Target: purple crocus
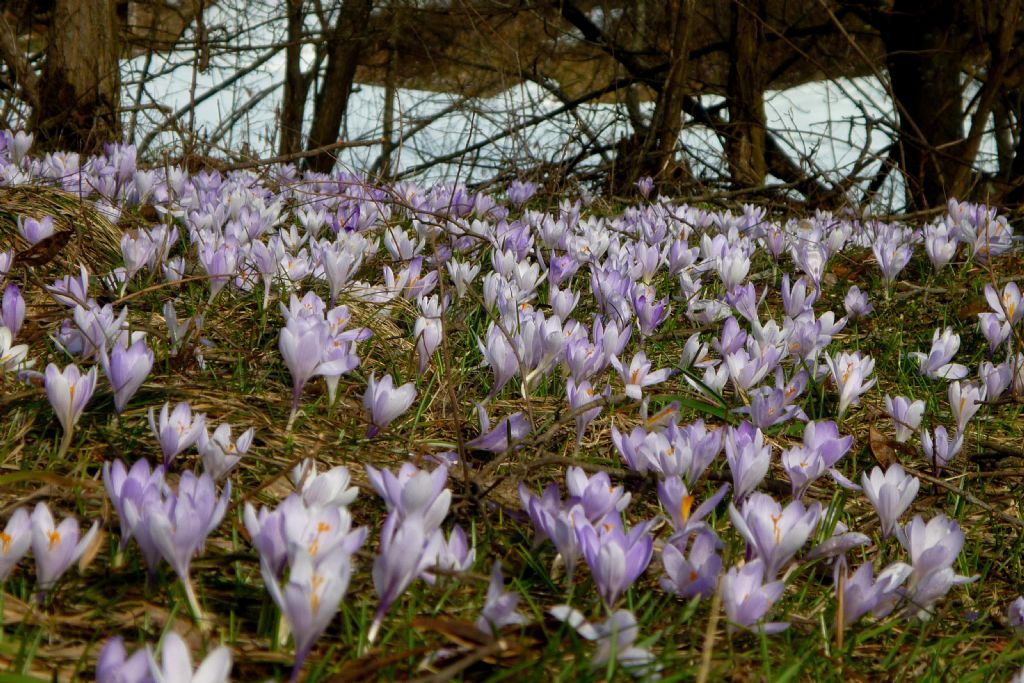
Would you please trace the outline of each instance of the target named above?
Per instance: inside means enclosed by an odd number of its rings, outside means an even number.
[[[463,444],[468,449],[483,450],[498,454],[505,453],[514,444],[526,437],[532,431],[532,426],[528,418],[521,411],[517,412],[501,420],[492,430],[487,412],[482,404],[477,404],[478,415],[481,426],[481,435]]]
[[[653,520],[636,524],[626,533],[619,518],[609,515],[602,524],[596,527],[584,517],[577,516],[573,519],[580,546],[605,605],[611,609],[626,590],[647,568],[653,553],[653,540],[649,533]]]
[[[380,471],[367,464],[366,469],[367,476],[376,492],[383,498],[389,511],[395,513],[400,519],[418,518],[427,533],[439,528],[448,512],[451,500],[451,491],[446,487],[448,468],[442,465],[431,471],[423,470],[410,463],[404,463],[396,475],[386,469]]]
[[[624,393],[632,399],[639,401],[643,398],[643,388],[665,381],[670,375],[670,369],[662,369],[655,371],[651,371],[652,366],[644,352],[640,351],[633,356],[629,364],[628,368],[622,364],[617,356],[612,356],[610,361],[612,365],[619,374],[625,386]]]
[[[11,283],[4,288],[2,299],[0,302],[0,325],[9,329],[12,337],[16,337],[22,326],[25,318],[25,302],[19,288],[15,284]]]
[[[227,423],[221,423],[210,436],[204,427],[200,432],[196,444],[203,463],[204,470],[209,473],[217,481],[223,479],[239,462],[242,456],[247,453],[254,436],[254,431],[251,427],[244,431],[236,440],[232,440],[231,425]]]
[[[55,364],[51,363],[46,368],[44,381],[47,397],[63,429],[64,433],[57,459],[63,458],[69,448],[74,429],[86,405],[92,396],[96,386],[97,372],[95,366],[83,375],[75,364],[69,364],[62,372]]]
[[[737,531],[748,544],[748,548],[764,562],[764,574],[769,578],[774,578],[806,542],[817,527],[821,514],[821,505],[817,502],[805,507],[801,500],[794,500],[784,508],[769,495],[755,491],[739,510],[731,503],[729,507],[730,517]]]
[[[177,633],[170,631],[164,638],[161,648],[161,666],[157,667],[155,659],[150,651],[149,656],[152,678],[157,683],[227,683],[232,667],[231,651],[225,646],[220,646],[210,652],[200,665],[193,671],[192,659],[186,643]]]
[[[895,424],[895,437],[898,442],[905,443],[920,426],[926,404],[921,400],[912,401],[908,398],[901,396],[892,397],[886,394],[884,400],[886,412],[893,420]]]
[[[859,405],[860,397],[875,385],[877,378],[868,379],[874,368],[874,360],[857,352],[840,352],[836,357],[826,356],[826,362],[831,373],[832,378],[840,393],[837,413],[840,418],[850,405]]]
[[[732,625],[762,631],[768,634],[777,633],[789,627],[787,622],[772,622],[759,624],[764,618],[768,611],[781,595],[784,589],[784,582],[780,580],[765,582],[766,577],[765,564],[760,558],[756,558],[738,567],[731,567],[721,579],[721,590],[723,606],[727,616]]]
[[[98,532],[99,524],[95,522],[87,533],[79,539],[79,522],[73,517],[66,518],[57,526],[47,504],[39,502],[31,515],[31,545],[36,564],[37,582],[41,597],[52,588],[63,574],[85,551],[93,542]]]
[[[897,537],[910,556],[913,571],[907,580],[905,613],[909,616],[915,616],[923,620],[929,620],[933,605],[954,586],[969,583],[979,579],[978,575],[967,577],[956,574],[952,567],[964,545],[965,536],[956,521],[940,514],[925,523],[919,515],[896,533]]]
[[[760,429],[756,429],[748,422],[743,422],[737,427],[727,428],[724,441],[726,458],[733,480],[733,494],[736,501],[741,502],[754,491],[767,474],[771,459],[771,443],[765,443],[764,437]]]
[[[176,456],[195,443],[205,428],[205,414],[200,413],[193,415],[190,405],[185,402],[179,402],[171,412],[169,401],[162,406],[158,421],[151,407],[148,414],[150,429],[159,442],[163,456],[163,465],[168,466]]]
[[[379,599],[379,605],[367,636],[369,643],[374,642],[384,617],[394,602],[408,587],[413,581],[432,565],[439,552],[439,546],[443,541],[441,534],[426,528],[421,517],[416,516],[403,519],[396,511],[392,511],[386,519],[381,532],[380,548],[372,570],[373,583]]]
[[[500,560],[495,560],[492,566],[490,581],[484,606],[475,623],[476,628],[482,633],[488,636],[493,636],[507,626],[524,624],[528,622],[528,618],[516,610],[519,598],[519,594],[504,590],[504,582]]]
[[[1008,606],[1007,613],[1007,621],[1011,628],[1018,632],[1024,631],[1024,596],[1019,596]]]
[[[899,464],[893,464],[883,473],[880,467],[875,467],[869,476],[866,472],[862,475],[863,491],[874,507],[880,519],[883,539],[889,537],[895,530],[899,518],[911,505],[919,490],[920,482],[916,477],[906,474]]]
[[[321,558],[315,563],[309,553],[299,552],[291,563],[287,581],[282,584],[266,563],[260,563],[265,584],[272,598],[289,624],[295,643],[295,662],[290,680],[297,681],[303,664],[315,644],[333,618],[348,587],[352,571],[351,555],[339,549],[327,556]]]
[[[388,426],[391,422],[409,409],[416,397],[416,390],[413,381],[396,388],[390,374],[384,376],[378,383],[372,372],[363,397],[363,406],[370,420],[366,435],[368,439],[375,436]]]
[[[279,341],[279,350],[292,377],[293,385],[291,409],[287,428],[289,431],[298,412],[299,401],[305,384],[313,377],[322,373],[321,361],[327,345],[328,330],[325,322],[314,317],[300,317],[296,315],[290,317],[280,332]]]
[[[683,543],[694,532],[713,532],[709,526],[703,521],[725,496],[729,489],[729,484],[724,484],[706,500],[694,509],[695,498],[688,490],[682,479],[676,474],[658,482],[657,487],[659,501],[668,514],[674,530],[673,539],[681,539]]]
[[[25,508],[17,508],[9,519],[3,532],[0,532],[0,584],[2,584],[10,574],[17,562],[25,556],[30,547],[32,539],[32,524],[29,514]]]
[[[145,648],[140,648],[128,657],[122,636],[116,636],[107,640],[100,652],[96,664],[96,683],[155,683],[151,673],[151,661],[149,651]]]
[[[586,428],[603,410],[603,404],[599,402],[602,398],[607,399],[610,395],[610,385],[606,385],[605,390],[599,393],[594,390],[590,381],[584,380],[578,383],[570,376],[566,381],[566,392],[569,405],[574,412],[579,411],[575,416],[576,436],[577,445],[581,444]],[[597,403],[595,407],[584,409],[588,405]]]
[[[850,627],[867,612],[871,612],[877,617],[885,616],[892,610],[900,598],[900,588],[912,572],[911,567],[901,562],[893,563],[880,572],[876,580],[873,576],[873,568],[870,562],[866,562],[845,580],[844,594],[843,626]]]
[[[722,558],[716,552],[719,543],[712,533],[697,533],[693,540],[688,558],[674,543],[666,543],[662,551],[662,559],[666,574],[659,582],[663,589],[684,598],[700,597],[709,598],[715,591],[722,566]]]
[[[351,478],[348,468],[342,466],[337,466],[325,472],[318,474],[315,461],[307,458],[292,470],[290,477],[305,504],[310,507],[315,505],[345,507],[352,503],[358,495],[358,488],[350,486]]]
[[[120,340],[115,343],[112,352],[108,355],[105,347],[100,349],[100,362],[113,388],[115,411],[119,414],[123,412],[128,402],[145,380],[152,368],[154,361],[154,354],[148,347],[144,339],[140,339],[127,346]]]
[[[652,680],[657,678],[660,667],[651,651],[634,645],[639,633],[635,617],[629,610],[618,610],[612,613],[604,623],[590,624],[581,612],[566,605],[557,605],[549,610],[550,615],[572,627],[581,637],[597,643],[597,648],[590,662],[591,668],[598,668],[606,665],[613,656],[616,662],[632,675],[640,679]]]
[[[960,336],[954,333],[951,327],[934,330],[931,350],[927,355],[920,352],[911,352],[907,354],[919,362],[921,375],[934,379],[958,380],[968,376],[968,371],[965,366],[950,362],[960,347]]]
[[[103,463],[102,476],[107,494],[120,519],[121,537],[120,550],[124,550],[132,536],[132,530],[126,510],[126,506],[130,500],[137,510],[143,510],[148,501],[159,501],[165,486],[164,479],[164,466],[158,466],[151,470],[149,463],[145,458],[140,458],[129,470],[121,460]]]
[[[963,434],[957,431],[951,440],[944,426],[939,426],[934,429],[934,440],[928,429],[922,429],[920,434],[922,449],[928,459],[932,464],[933,470],[937,473],[942,471],[959,452],[963,443]]]
[[[181,477],[177,493],[170,492],[165,506],[150,506],[143,510],[139,523],[145,526],[153,542],[163,558],[170,564],[182,582],[193,614],[198,620],[203,617],[190,580],[189,571],[192,557],[201,550],[208,536],[222,521],[230,496],[230,482],[226,482],[221,497],[217,497],[213,478],[208,474],[197,477],[187,470]]]
[[[873,306],[869,301],[866,293],[862,292],[857,285],[852,285],[848,291],[844,299],[844,306],[848,319],[854,320],[868,316],[873,310]]]
[[[986,397],[984,388],[972,382],[968,382],[963,384],[959,381],[953,381],[948,387],[948,398],[952,412],[957,424],[957,433],[963,433],[970,419],[977,413]]]

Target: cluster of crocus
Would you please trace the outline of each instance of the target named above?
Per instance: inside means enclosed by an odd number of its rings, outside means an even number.
[[[193,670],[192,658],[186,642],[173,630],[165,635],[161,644],[159,662],[150,645],[139,649],[129,656],[123,640],[119,635],[108,640],[100,651],[96,664],[96,683],[225,683],[230,680],[232,661],[230,650],[224,646],[217,647]]]
[[[347,306],[338,306],[329,310],[319,296],[312,292],[308,292],[300,299],[293,294],[289,307],[280,306],[286,322],[280,333],[279,349],[292,377],[293,385],[291,413],[289,419],[289,430],[297,414],[301,393],[308,380],[315,376],[323,376],[327,382],[330,399],[333,403],[339,378],[359,366],[360,360],[355,351],[355,344],[369,337],[371,333],[367,328],[348,328],[351,317]]]
[[[0,585],[5,581],[19,561],[31,550],[36,566],[36,577],[40,601],[55,586],[60,578],[97,540],[98,522],[94,523],[84,536],[80,536],[80,528],[77,519],[69,516],[57,524],[47,504],[40,502],[30,515],[25,508],[18,508],[13,512],[0,536]]]
[[[121,520],[122,548],[126,546],[129,539],[134,538],[140,547],[152,578],[161,559],[168,562],[182,583],[189,605],[197,619],[202,619],[202,612],[190,578],[190,567],[193,557],[203,550],[207,537],[222,521],[230,498],[231,482],[225,483],[222,493],[218,498],[213,477],[208,472],[198,477],[188,470],[182,474],[176,490],[166,483],[163,465],[151,470],[145,460],[137,461],[129,470],[121,460],[105,463],[103,470],[104,482],[109,497]]]
[[[244,523],[251,539],[259,554],[262,577],[269,593],[290,627],[295,644],[295,662],[291,680],[297,680],[303,663],[333,618],[347,589],[353,568],[352,557],[365,541],[367,530],[363,527],[352,530],[348,505],[356,498],[357,490],[349,486],[350,478],[347,468],[336,467],[322,474],[317,473],[315,463],[307,459],[292,472],[292,479],[298,491],[288,496],[273,510],[264,507],[258,511],[247,502],[244,512]]]

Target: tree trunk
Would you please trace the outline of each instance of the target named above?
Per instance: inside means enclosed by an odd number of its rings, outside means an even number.
[[[733,183],[738,187],[753,187],[763,185],[766,177],[766,119],[764,111],[764,87],[759,74],[758,60],[763,31],[759,0],[748,2],[732,2],[732,40],[730,44],[730,59],[727,97],[730,122],[726,128],[726,154]]]
[[[958,143],[963,137],[964,118],[961,79],[964,40],[962,34],[957,0],[896,0],[892,10],[883,14],[878,24],[887,54],[886,61],[899,118],[900,168],[904,175],[908,208],[923,208],[943,205],[965,162],[956,152]]]
[[[359,58],[366,45],[372,0],[346,0],[340,10],[336,25],[329,39],[327,63],[324,78],[316,98],[314,114],[306,150],[313,150],[337,143],[340,126],[347,107]],[[324,152],[307,158],[307,168],[315,172],[328,173],[333,169],[336,159],[332,152]]]
[[[66,149],[89,153],[100,151],[105,142],[121,142],[121,124],[118,113],[120,81],[117,18],[114,0],[56,0],[52,11],[46,56],[39,84],[39,107],[33,114],[32,126],[37,135],[37,144],[43,149]]]
[[[305,14],[302,0],[287,0],[287,31],[286,64],[284,90],[281,107],[280,126],[280,141],[279,154],[285,155],[293,154],[302,151],[302,133],[305,105],[311,79],[302,71],[301,56]]]

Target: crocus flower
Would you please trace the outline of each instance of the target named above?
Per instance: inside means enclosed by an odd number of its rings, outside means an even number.
[[[934,440],[927,429],[921,430],[921,444],[924,452],[936,472],[940,472],[959,452],[963,443],[963,436],[962,432],[957,431],[951,441],[944,426],[939,426],[934,429]]]
[[[864,493],[871,502],[880,518],[883,538],[887,538],[894,532],[899,518],[911,505],[919,490],[920,482],[916,477],[906,474],[899,464],[893,464],[883,473],[880,467],[875,467],[870,474],[864,473],[862,479]]]
[[[730,518],[737,531],[757,557],[762,559],[764,573],[767,578],[774,578],[806,542],[816,528],[821,515],[821,505],[817,502],[805,507],[801,500],[794,500],[784,508],[769,495],[755,492],[745,501],[741,512],[731,503],[729,507]]]
[[[673,539],[680,539],[682,543],[694,532],[712,532],[709,526],[703,521],[718,504],[729,490],[729,484],[724,484],[705,501],[694,508],[695,498],[688,490],[685,484],[678,475],[672,475],[658,482],[657,489],[659,501],[668,514],[674,530]]]
[[[495,560],[492,566],[491,576],[485,603],[475,623],[476,628],[481,632],[490,636],[500,631],[507,626],[524,624],[528,622],[528,618],[516,610],[519,598],[519,594],[505,590],[500,560]]]
[[[200,431],[196,444],[203,463],[204,470],[209,473],[217,481],[225,477],[238,463],[242,456],[246,454],[252,442],[254,435],[254,430],[250,427],[239,436],[237,440],[231,440],[231,424],[223,423],[216,428],[211,437],[204,428]]]
[[[281,330],[279,338],[279,350],[292,378],[293,385],[291,413],[289,419],[289,429],[298,411],[299,400],[305,384],[313,377],[322,373],[321,363],[327,343],[328,330],[324,321],[313,318],[302,318],[292,315]]]
[[[549,613],[557,619],[569,625],[582,637],[599,644],[590,662],[591,668],[598,668],[606,665],[614,654],[617,663],[634,677],[650,680],[655,677],[660,668],[653,654],[648,649],[638,647],[634,645],[639,633],[634,615],[627,610],[618,610],[612,613],[605,622],[597,624],[588,623],[583,614],[567,605],[559,605],[550,609]]]
[[[315,643],[332,620],[347,589],[352,571],[351,555],[338,550],[314,563],[309,554],[300,551],[292,561],[287,581],[281,584],[265,563],[261,563],[264,581],[269,593],[288,623],[295,641],[295,663],[290,680],[297,681],[303,664]]]
[[[1007,620],[1010,627],[1019,632],[1024,630],[1024,596],[1019,596],[1008,606],[1007,616]]]
[[[911,567],[901,562],[893,563],[880,572],[877,579],[873,579],[873,568],[870,562],[866,562],[845,580],[844,597],[843,625],[848,628],[869,611],[877,617],[883,617],[892,610],[900,597],[899,589],[910,575],[912,571]]]
[[[164,638],[161,648],[161,665],[158,669],[151,652],[149,657],[152,677],[156,683],[227,683],[232,667],[231,651],[225,646],[221,646],[210,652],[197,669],[193,670],[192,659],[186,643],[177,633],[170,631]]]
[[[121,340],[116,342],[109,357],[105,347],[100,349],[100,362],[113,388],[115,409],[118,414],[122,413],[128,402],[145,380],[153,366],[154,354],[148,347],[144,339],[139,339],[127,347]]]
[[[564,565],[568,579],[571,582],[576,564],[580,555],[580,548],[574,521],[577,516],[585,518],[586,514],[581,504],[563,507],[557,484],[548,484],[540,498],[534,495],[521,483],[519,489],[520,498],[524,509],[530,517],[535,529],[535,546],[545,539],[550,539],[555,546]]]
[[[446,487],[448,468],[442,465],[431,471],[422,470],[410,463],[406,463],[401,466],[397,475],[386,469],[380,471],[367,464],[366,469],[367,476],[375,490],[384,500],[389,510],[395,513],[400,519],[418,517],[427,534],[439,528],[448,512],[451,500],[451,491]]]
[[[30,245],[34,245],[43,240],[55,234],[54,219],[52,216],[45,216],[40,219],[29,217],[18,216],[16,219],[16,227],[21,237],[27,241]]]
[[[716,553],[717,541],[713,533],[697,533],[693,540],[688,558],[672,543],[666,543],[662,551],[662,559],[666,574],[660,581],[661,588],[684,598],[700,597],[709,598],[714,593],[722,566],[722,558]]]
[[[46,367],[44,384],[48,399],[65,433],[60,447],[59,458],[63,457],[69,447],[74,429],[87,403],[94,392],[97,378],[96,367],[91,368],[84,376],[75,364],[69,364],[62,372],[55,364],[51,363]]]
[[[79,522],[73,517],[66,518],[57,526],[49,509],[45,503],[38,503],[31,516],[31,545],[36,564],[37,581],[41,594],[49,591],[63,574],[83,553],[92,543],[98,531],[98,522],[95,522],[88,532],[79,540]]]
[[[989,343],[989,350],[990,354],[994,354],[998,347],[1008,339],[1012,330],[1010,324],[1003,319],[1001,322],[999,314],[988,312],[978,313],[979,327],[983,335]]]
[[[784,590],[784,582],[780,580],[765,582],[766,575],[764,562],[758,557],[739,567],[731,567],[721,579],[722,603],[729,621],[734,625],[755,630],[762,630],[767,634],[777,633],[789,627],[787,622],[771,622],[758,625]]]
[[[969,421],[978,411],[986,397],[984,388],[970,382],[961,385],[960,381],[953,381],[948,388],[948,397],[952,412],[957,424],[957,432],[963,434]]]
[[[619,374],[625,386],[624,393],[629,397],[638,401],[643,398],[642,392],[643,388],[662,382],[668,379],[670,373],[669,369],[662,369],[651,372],[651,365],[644,352],[640,351],[633,356],[627,369],[620,361],[617,356],[613,356],[610,361],[612,365]]]
[[[163,457],[163,465],[168,466],[176,456],[195,443],[205,428],[205,414],[193,414],[190,405],[185,402],[179,402],[171,412],[169,401],[162,406],[157,422],[154,409],[150,408],[148,415],[150,428],[159,441]]]
[[[3,532],[0,532],[0,585],[4,582],[19,560],[23,558],[30,548],[32,537],[32,525],[29,514],[24,508],[17,508],[11,516]]]
[[[743,422],[737,427],[727,427],[724,441],[726,458],[733,480],[733,495],[737,502],[742,502],[757,487],[767,474],[771,458],[771,443],[765,443],[761,429],[756,429],[748,422]]]
[[[431,566],[438,554],[439,544],[444,541],[440,534],[426,529],[421,517],[402,518],[393,510],[385,521],[381,534],[380,550],[374,562],[372,574],[374,586],[379,598],[379,605],[367,636],[370,643],[375,640],[384,617],[394,602],[416,578]]]
[[[414,383],[410,382],[395,388],[392,377],[388,374],[378,382],[372,372],[363,399],[363,406],[371,423],[367,430],[366,437],[371,438],[387,427],[391,422],[406,411],[415,400],[416,392]]]
[[[985,291],[986,300],[999,318],[1013,326],[1024,319],[1024,301],[1019,287],[1016,282],[1008,282],[1004,287],[1001,294],[997,293],[994,287],[990,284],[986,284]]]
[[[877,378],[868,379],[874,368],[874,360],[866,356],[862,357],[860,352],[840,352],[836,357],[826,356],[826,360],[833,379],[840,393],[837,415],[841,417],[850,405],[857,405],[861,396],[877,383]]]
[[[615,517],[606,517],[606,522],[597,527],[584,517],[574,517],[575,528],[583,554],[590,569],[600,595],[609,609],[615,605],[619,598],[646,569],[653,554],[653,540],[649,534],[652,521],[635,524],[627,534],[622,527],[621,521]]]
[[[496,396],[500,391],[519,371],[519,361],[512,343],[503,331],[496,325],[492,323],[489,327],[486,336],[486,343],[478,339],[478,345],[486,365],[490,367],[494,374],[494,385],[489,393],[491,397]]]
[[[605,390],[600,393],[596,392],[589,381],[585,380],[578,383],[570,376],[566,381],[566,392],[569,405],[573,411],[581,411],[575,416],[576,436],[577,445],[581,444],[586,427],[600,414],[604,406],[600,404],[585,410],[581,410],[587,405],[598,402],[602,398],[607,398],[610,394],[610,385],[606,385]]]
[[[925,523],[919,515],[897,532],[897,537],[910,556],[913,570],[907,581],[905,610],[907,615],[926,620],[930,618],[933,605],[954,586],[977,581],[978,575],[967,577],[956,574],[952,567],[964,544],[965,536],[955,520],[940,514]]]
[[[129,523],[126,508],[129,500],[137,510],[142,510],[149,501],[160,501],[164,488],[164,466],[159,466],[151,470],[149,463],[145,458],[140,458],[129,470],[121,460],[103,463],[102,476],[107,495],[119,516],[121,529],[121,538],[120,549],[124,550],[132,536],[132,529]]]
[[[967,376],[968,371],[965,366],[950,362],[960,346],[960,336],[954,333],[950,326],[941,330],[937,329],[934,331],[931,351],[926,355],[920,352],[911,352],[907,354],[920,362],[920,374],[933,379],[959,380]]]
[[[894,398],[886,394],[884,400],[886,412],[893,420],[895,424],[895,437],[898,442],[905,443],[920,426],[926,404],[921,400],[911,401],[908,397],[898,396]]]
[[[492,430],[487,412],[482,404],[477,404],[478,415],[481,425],[481,435],[463,444],[468,449],[483,450],[498,454],[506,452],[510,446],[526,437],[532,431],[532,425],[523,412],[519,411],[501,420]]]
[[[35,362],[31,360],[26,360],[28,349],[27,345],[23,344],[13,345],[13,336],[8,328],[0,326],[0,374],[9,371],[15,371],[31,367]]]
[[[150,670],[152,666],[149,651],[145,648],[138,649],[129,658],[122,637],[116,636],[106,642],[100,652],[96,664],[96,683],[155,683]]]
[[[12,283],[7,285],[4,289],[0,306],[0,325],[9,329],[12,337],[16,337],[21,328],[25,318],[25,302],[19,288]]]
[[[351,477],[347,467],[339,466],[332,468],[326,472],[318,474],[315,461],[307,458],[292,470],[290,477],[299,492],[304,503],[308,506],[318,505],[344,507],[349,505],[358,496],[358,488],[350,486]]]
[[[577,503],[581,505],[588,520],[596,524],[601,523],[608,514],[617,515],[627,507],[632,496],[620,486],[612,487],[609,475],[605,472],[598,472],[588,477],[582,468],[573,466],[566,470],[566,484],[569,497],[566,505],[571,506]]]
[[[844,305],[847,315],[850,320],[854,320],[865,317],[873,311],[873,306],[869,301],[866,293],[862,292],[857,285],[852,285],[848,291],[844,300]]]
[[[222,521],[230,496],[230,482],[226,482],[221,497],[217,497],[213,478],[205,473],[199,478],[187,470],[181,477],[177,493],[171,493],[166,506],[151,506],[143,510],[140,524],[144,525],[163,558],[170,564],[183,584],[189,604],[196,618],[201,620],[201,612],[190,580],[189,571],[192,558],[201,550],[208,536]]]

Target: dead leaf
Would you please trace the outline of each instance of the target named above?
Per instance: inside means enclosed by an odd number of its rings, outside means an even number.
[[[44,265],[53,259],[67,243],[73,234],[71,230],[57,232],[41,240],[29,248],[16,254],[13,260],[14,264],[25,266],[39,266]]]
[[[873,456],[880,466],[887,469],[891,465],[897,462],[896,450],[894,449],[895,442],[884,435],[871,424],[869,427],[869,449]]]

